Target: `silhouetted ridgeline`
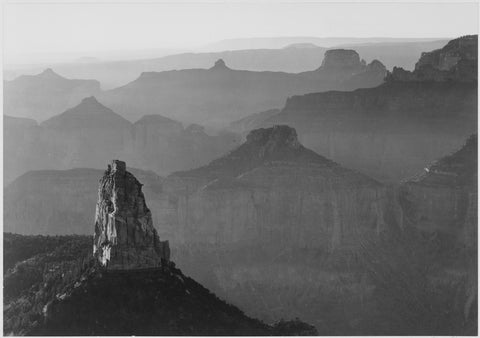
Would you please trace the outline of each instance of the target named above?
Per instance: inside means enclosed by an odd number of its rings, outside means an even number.
[[[187,169],[204,164],[234,147],[238,142],[238,137],[232,133],[221,133],[214,136],[207,134],[202,126],[192,125],[184,128],[181,123],[158,115],[144,116],[133,124],[100,103],[93,96],[82,100],[80,104],[38,125],[34,121],[4,116],[5,145],[4,150],[6,158],[4,176],[7,183],[29,170],[44,169],[68,169],[81,167],[102,168],[105,164],[105,159],[110,156],[126,159],[136,167],[155,171],[164,175],[173,171]]]

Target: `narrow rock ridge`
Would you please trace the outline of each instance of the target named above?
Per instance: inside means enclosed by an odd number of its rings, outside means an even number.
[[[127,171],[125,162],[113,160],[100,181],[96,209],[95,222],[94,245],[93,249],[94,255],[101,264],[109,269],[133,269],[159,267],[170,259],[169,241],[160,241],[157,231],[153,226],[152,215],[146,204],[142,189],[142,185],[131,173]]]

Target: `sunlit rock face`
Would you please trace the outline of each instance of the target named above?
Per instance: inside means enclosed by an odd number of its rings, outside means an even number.
[[[168,261],[170,254],[168,241],[160,242],[158,234],[153,225],[151,213],[146,204],[142,189],[142,184],[130,173],[126,169],[125,162],[114,160],[105,173],[100,182],[95,218],[94,253],[100,263],[110,269],[128,269],[145,268],[161,266],[162,261]]]

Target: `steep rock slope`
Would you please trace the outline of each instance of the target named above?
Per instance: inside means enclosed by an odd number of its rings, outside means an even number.
[[[427,168],[423,174],[414,179],[408,181],[403,184],[400,191],[400,201],[404,214],[404,226],[413,226],[423,232],[448,238],[456,245],[473,249],[477,248],[477,216],[478,194],[477,188],[478,172],[477,156],[478,148],[477,135],[472,135],[461,149],[454,153],[440,159]]]
[[[108,269],[116,269],[120,270],[159,267],[164,262],[168,262],[170,258],[170,249],[167,241],[160,241],[158,234],[153,225],[152,215],[146,204],[142,189],[142,185],[131,173],[127,171],[125,162],[114,159],[100,180],[95,216],[95,227],[93,252],[98,261]]]
[[[49,68],[37,75],[24,75],[10,81],[4,81],[4,113],[11,116],[31,118],[38,121],[42,121],[56,114],[59,114],[80,101],[82,98],[93,95],[97,95],[100,91],[100,83],[95,80],[75,80],[62,77]]]
[[[277,72],[256,72],[230,69],[222,60],[218,60],[211,69],[191,69],[160,72],[143,72],[138,79],[124,86],[105,92],[101,95],[100,100],[129,120],[136,120],[142,115],[160,113],[168,117],[178,119],[182,122],[219,125],[241,118],[252,112],[265,110],[282,105],[288,96],[310,92],[337,89],[355,89],[359,86],[370,87],[381,84],[386,73],[385,67],[368,67],[365,62],[361,62],[357,53],[352,50],[332,50],[326,55],[323,66],[316,70],[297,74]],[[335,62],[339,63],[336,67],[329,66]],[[346,64],[342,65],[342,60],[348,60]],[[331,58],[340,60],[330,62]]]
[[[104,168],[104,159],[110,156],[125,159],[135,167],[165,173],[192,168],[201,165],[233,148],[236,144],[237,136],[226,132],[214,136],[207,134],[201,126],[191,126],[184,128],[181,123],[158,115],[145,116],[133,124],[102,104],[93,96],[84,99],[76,106],[38,125],[32,120],[4,117],[6,166],[4,176],[7,184],[29,170],[50,169],[69,169],[79,167]]]
[[[384,205],[386,201],[386,191],[379,183],[362,175],[346,169],[302,146],[298,141],[295,130],[286,126],[278,126],[268,129],[261,129],[250,132],[245,143],[235,150],[203,167],[184,172],[175,173],[164,180],[162,197],[164,201],[158,216],[161,232],[164,228],[174,243],[204,243],[218,246],[243,243],[251,245],[270,244],[277,250],[281,247],[315,247],[330,251],[342,248],[355,248],[358,238],[376,236],[385,230],[384,215]]]
[[[477,89],[476,74],[465,76],[463,72],[457,72],[459,76],[448,81],[438,81],[435,77],[428,80],[399,80],[396,75],[388,77],[386,83],[372,89],[360,89],[350,92],[340,92],[336,91],[308,94],[289,98],[281,112],[269,118],[260,125],[265,127],[277,124],[287,124],[297,129],[300,138],[305,145],[348,167],[361,171],[379,180],[396,182],[413,175],[423,168],[424,164],[458,148],[466,137],[476,131],[477,111]],[[460,49],[471,49],[470,43],[476,44],[476,39],[461,38],[448,43],[454,45],[458,44]],[[468,48],[459,42],[465,39],[469,40]],[[468,58],[465,62],[476,56],[464,51]],[[423,70],[416,70],[412,74],[418,74]],[[459,58],[463,57],[464,53],[458,52]],[[465,59],[459,59],[458,64],[462,63]]]

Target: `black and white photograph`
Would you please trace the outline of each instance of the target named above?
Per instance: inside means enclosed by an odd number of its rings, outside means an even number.
[[[478,41],[480,0],[461,1],[183,0],[2,0],[1,13],[3,140],[2,260],[3,268],[2,336],[478,336]]]

